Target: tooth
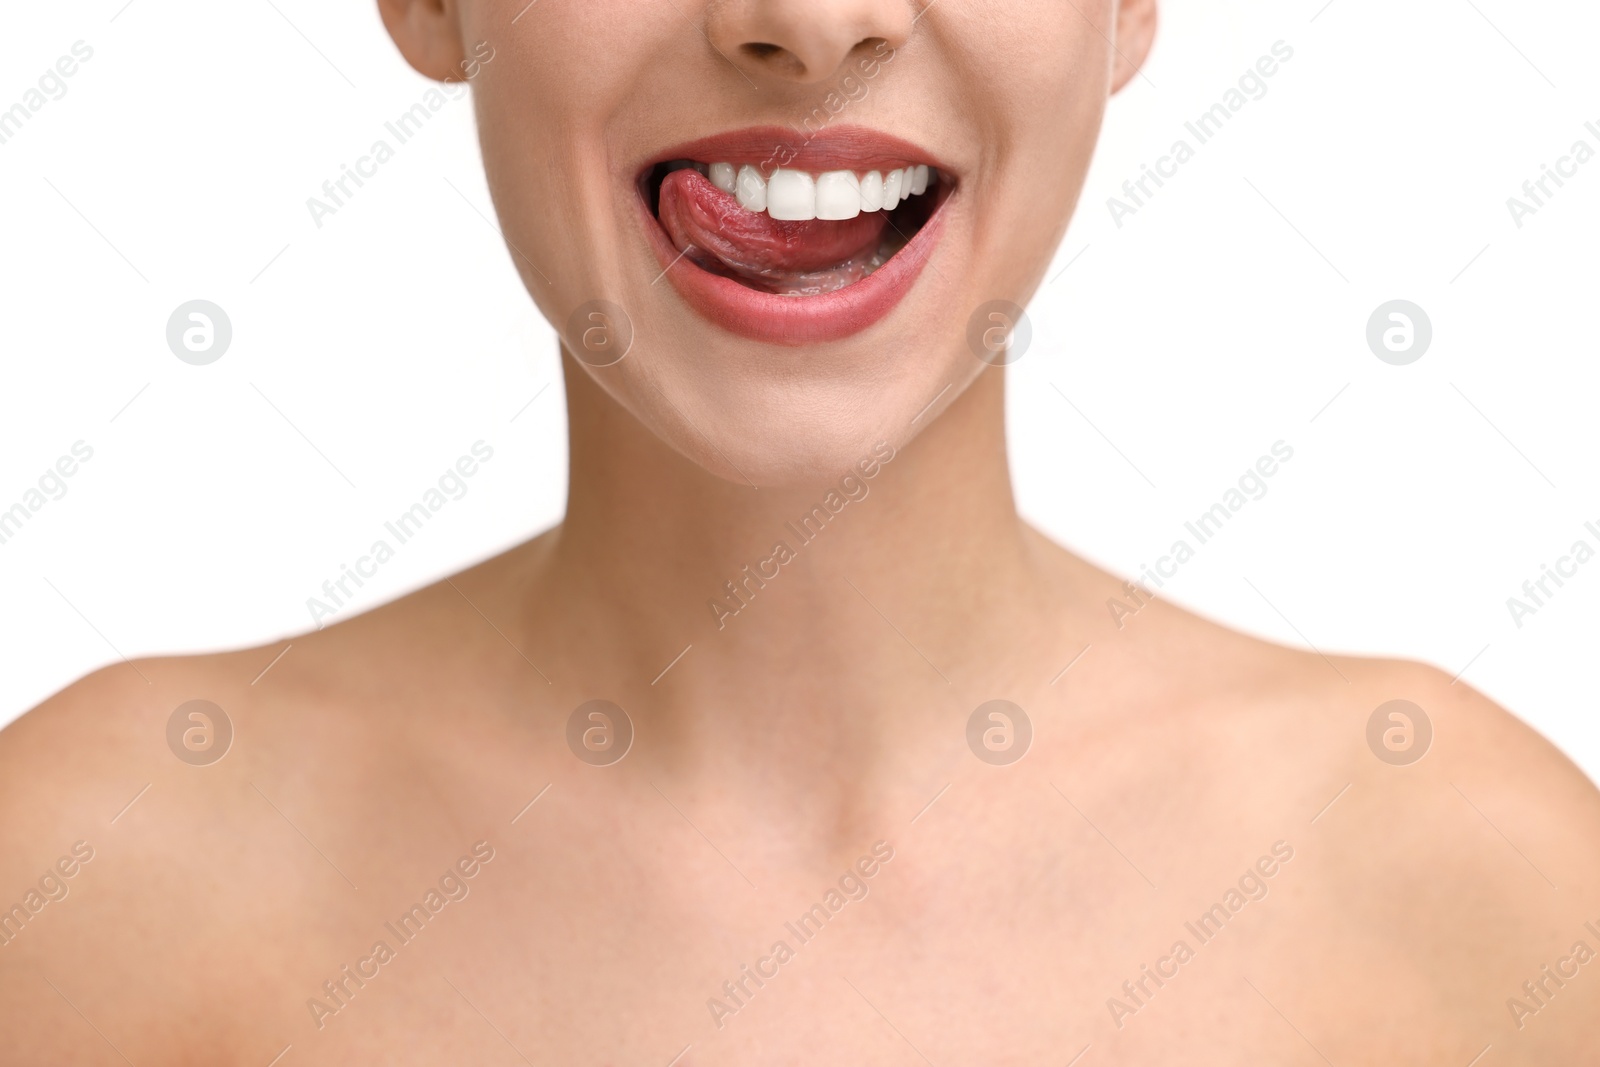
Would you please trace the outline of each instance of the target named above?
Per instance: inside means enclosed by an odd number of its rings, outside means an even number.
[[[882,210],[885,205],[885,191],[883,175],[877,171],[872,171],[860,179],[860,202],[862,211],[871,212]]]
[[[811,220],[817,217],[817,193],[815,180],[808,172],[779,168],[774,171],[767,185],[767,212],[771,218],[778,220],[797,221]]]
[[[926,191],[929,180],[929,167],[925,165],[918,165],[914,169],[911,181],[911,191],[913,195],[919,195]]]
[[[817,178],[815,200],[817,218],[825,220],[843,220],[856,217],[863,210],[859,178],[852,171],[833,171],[823,173]]]
[[[736,196],[741,207],[752,212],[764,212],[767,208],[768,197],[766,181],[755,167],[745,164],[739,169],[736,180]]]
[[[904,198],[904,172],[900,170],[892,170],[884,179],[884,201],[883,210],[893,210],[900,200]]]
[[[736,188],[735,168],[729,163],[712,163],[709,168],[709,178],[712,184],[722,191],[732,194]]]

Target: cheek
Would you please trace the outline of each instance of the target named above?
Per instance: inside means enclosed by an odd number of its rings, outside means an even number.
[[[960,8],[961,21],[946,17],[949,61],[962,88],[955,98],[963,102],[962,123],[984,131],[984,155],[967,208],[973,213],[972,240],[979,277],[972,279],[992,296],[1004,296],[1023,304],[1055,251],[1075,207],[1099,135],[1111,74],[1112,47],[1094,27],[1110,25],[1109,3],[1099,2],[1066,6],[1029,0]]]
[[[469,9],[464,36],[491,42],[496,54],[473,82],[480,142],[498,227],[503,231],[512,261],[545,316],[558,324],[579,304],[605,295],[600,279],[611,276],[605,257],[614,253],[626,232],[629,187],[613,159],[633,146],[614,144],[619,125],[636,125],[637,97],[651,82],[645,73],[663,66],[662,43],[682,35],[670,33],[662,14],[675,18],[671,6],[602,0],[568,3],[498,0]]]

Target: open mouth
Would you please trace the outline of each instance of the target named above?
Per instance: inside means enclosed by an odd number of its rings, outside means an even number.
[[[930,218],[942,183],[939,171],[920,163],[883,171],[832,170],[816,174],[797,169],[774,168],[767,177],[754,165],[679,159],[654,166],[646,179],[646,194],[653,213],[677,249],[701,268],[765,292],[788,296],[806,296],[835,291],[868,277],[901,250]]]
[[[887,313],[909,290],[931,250],[940,210],[955,189],[955,179],[904,142],[865,129],[828,131],[797,150],[781,150],[783,131],[756,130],[699,141],[646,165],[636,178],[640,199],[663,271],[689,303],[713,321],[746,337],[793,345],[835,339],[861,330]],[[781,151],[785,164],[773,165]]]

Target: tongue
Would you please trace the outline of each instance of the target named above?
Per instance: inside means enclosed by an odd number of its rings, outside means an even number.
[[[887,219],[884,212],[864,212],[849,220],[782,221],[742,208],[735,197],[719,189],[696,170],[687,168],[668,173],[660,189],[659,218],[675,247],[707,270],[741,280],[752,287],[787,296],[831,292],[860,280],[875,263]]]

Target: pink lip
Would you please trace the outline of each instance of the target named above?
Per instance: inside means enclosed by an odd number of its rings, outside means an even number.
[[[642,196],[637,199],[642,223],[663,270],[685,301],[701,316],[732,333],[763,343],[797,346],[841,340],[865,330],[887,315],[909,293],[942,234],[945,204],[953,189],[942,183],[932,215],[910,241],[883,266],[864,279],[831,293],[809,296],[782,296],[761,292],[701,268],[674,246]],[[754,164],[768,173],[778,165],[816,172],[834,169],[873,170],[924,163],[950,173],[916,146],[895,137],[855,126],[829,130],[803,142],[793,136],[786,147],[784,137],[793,133],[781,127],[759,127],[706,138],[665,151],[643,168],[674,159]]]
[[[679,159],[754,165],[769,177],[773,167],[785,167],[816,172],[839,169],[862,171],[893,169],[910,165],[927,164],[949,174],[949,169],[909,141],[865,127],[855,126],[829,127],[814,135],[779,126],[763,126],[722,133],[682,144],[654,155],[639,168],[644,171],[655,164]]]

